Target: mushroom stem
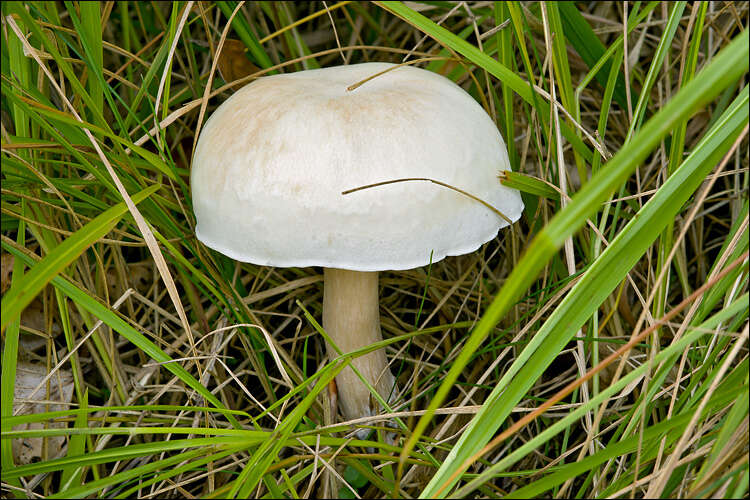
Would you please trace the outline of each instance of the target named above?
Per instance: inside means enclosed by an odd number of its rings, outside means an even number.
[[[323,325],[327,333],[342,353],[347,353],[382,340],[379,315],[378,273],[324,268]],[[336,378],[340,408],[347,420],[377,414],[380,407],[351,367],[346,367]],[[378,392],[387,401],[394,385],[394,378],[388,366],[384,349],[380,349],[366,355],[354,358],[351,363]],[[339,354],[328,344],[329,355],[334,358]]]

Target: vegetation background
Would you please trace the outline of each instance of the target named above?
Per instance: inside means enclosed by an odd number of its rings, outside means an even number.
[[[748,2],[246,2],[2,2],[2,441],[2,488],[4,497],[417,497],[747,497],[748,489]],[[521,221],[473,254],[445,259],[426,268],[381,274],[381,309],[385,348],[403,392],[389,414],[360,423],[376,430],[367,440],[353,439],[352,428],[331,412],[327,385],[347,359],[326,359],[316,321],[321,318],[322,270],[269,268],[237,263],[204,247],[195,238],[189,183],[190,160],[199,124],[234,91],[261,75],[366,61],[408,62],[444,75],[462,86],[484,106],[507,140],[514,173],[497,180],[523,190],[526,209]],[[395,442],[383,438],[385,422],[397,423]]]

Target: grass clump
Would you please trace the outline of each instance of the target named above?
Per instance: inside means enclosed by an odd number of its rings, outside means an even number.
[[[62,497],[414,497],[418,496],[743,497],[748,487],[748,4],[740,2],[669,3],[229,2],[2,2],[2,441],[2,495]],[[514,172],[497,181],[522,189],[526,208],[522,221],[473,254],[445,259],[426,268],[382,274],[380,296],[385,348],[404,394],[394,409],[404,425],[392,443],[383,438],[387,417],[373,417],[371,438],[358,441],[332,410],[327,389],[342,360],[327,360],[315,325],[321,318],[322,270],[240,264],[202,246],[195,237],[189,183],[190,161],[199,125],[233,91],[261,75],[369,61],[414,62],[457,82],[482,104],[505,136]]]

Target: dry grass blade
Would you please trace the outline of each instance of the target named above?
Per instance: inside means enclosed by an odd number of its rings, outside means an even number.
[[[461,189],[438,180],[427,178],[403,178],[401,179],[394,179],[361,186],[342,191],[341,195],[347,195],[362,190],[396,183],[414,181],[423,181],[430,182],[455,191],[480,203],[491,210],[497,215],[509,224],[513,224],[511,220],[499,210],[485,201]]]

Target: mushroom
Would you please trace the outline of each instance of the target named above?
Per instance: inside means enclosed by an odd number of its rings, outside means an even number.
[[[416,67],[379,63],[365,63],[262,77],[241,89],[220,105],[206,122],[195,150],[191,174],[193,208],[197,218],[196,235],[204,244],[236,260],[267,266],[290,267],[323,266],[324,272],[323,328],[344,354],[382,340],[379,316],[378,271],[412,269],[451,256],[469,253],[496,236],[499,229],[518,219],[524,207],[518,192],[499,184],[498,173],[510,169],[505,143],[490,117],[469,94],[445,77]],[[336,377],[340,409],[347,420],[376,414],[381,408],[349,366]],[[353,359],[352,364],[386,401],[394,393],[395,380],[383,349]],[[342,194],[355,187],[402,179],[434,180],[430,182],[398,182]],[[329,344],[329,356],[339,355]]]

